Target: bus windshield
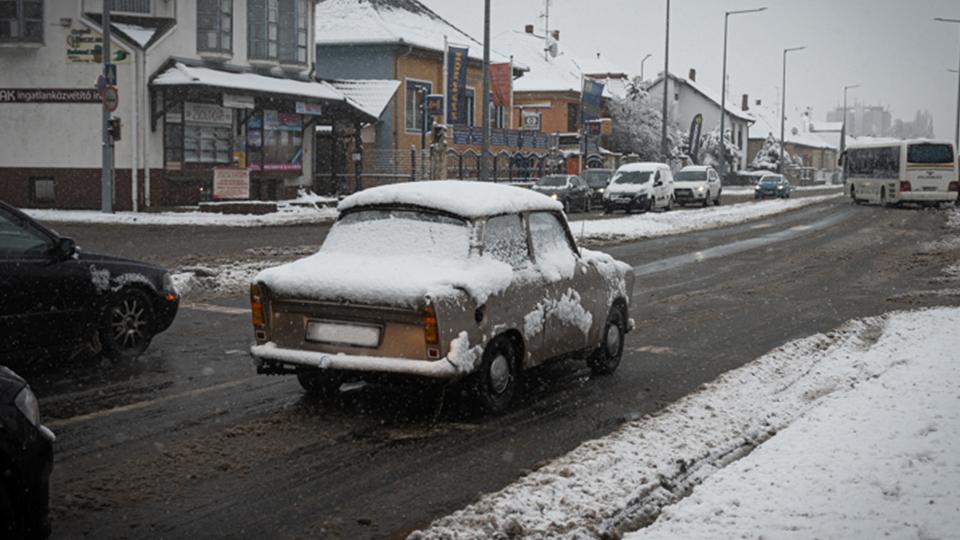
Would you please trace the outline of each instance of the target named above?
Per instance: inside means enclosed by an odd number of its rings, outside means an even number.
[[[910,145],[908,149],[908,162],[916,164],[942,164],[953,163],[954,159],[952,147],[947,144],[940,144],[925,143]]]

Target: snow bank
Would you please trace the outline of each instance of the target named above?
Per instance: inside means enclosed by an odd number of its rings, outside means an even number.
[[[683,211],[663,213],[649,213],[623,218],[571,222],[570,227],[578,237],[582,235],[581,239],[595,241],[623,241],[677,234],[732,225],[754,220],[816,204],[842,196],[842,194],[833,194],[823,196],[751,202],[726,206],[705,208],[694,211]]]
[[[587,443],[503,489],[411,535],[411,539],[516,537],[539,538],[609,538],[654,522],[663,509],[686,497],[700,483],[693,496],[665,512],[653,527],[640,532],[656,538],[808,537],[945,537],[960,529],[960,458],[954,450],[960,441],[960,410],[956,388],[960,370],[954,362],[960,339],[954,330],[960,322],[960,308],[903,313],[848,323],[836,331],[792,342],[741,368],[732,371],[653,416],[625,424],[610,436]]]
[[[832,190],[840,191],[844,190],[842,185],[824,184],[808,186],[793,186],[793,192],[808,192]],[[729,195],[751,195],[755,193],[755,186],[723,186],[723,193]]]
[[[158,225],[207,226],[242,227],[253,227],[308,224],[331,222],[337,218],[338,212],[333,208],[300,207],[280,203],[280,210],[275,213],[262,215],[205,213],[196,211],[151,213],[117,212],[112,214],[105,214],[97,211],[42,209],[22,209],[31,217],[40,221],[67,224]]]

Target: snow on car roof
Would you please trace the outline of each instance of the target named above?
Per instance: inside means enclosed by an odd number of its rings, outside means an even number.
[[[712,166],[704,165],[692,165],[681,168],[681,171],[706,171],[713,168]]]
[[[373,188],[356,193],[342,200],[337,208],[342,212],[358,207],[382,205],[409,205],[423,207],[450,213],[467,218],[477,218],[486,216],[529,211],[562,211],[562,204],[546,196],[524,188],[483,182],[452,180],[402,183]]]
[[[627,164],[622,166],[617,170],[626,172],[629,171],[650,171],[655,170],[661,168],[667,167],[667,165],[662,163],[654,162],[640,162],[636,163]]]

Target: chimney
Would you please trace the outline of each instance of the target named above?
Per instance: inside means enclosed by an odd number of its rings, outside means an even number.
[[[525,26],[525,33],[529,34],[533,34],[534,32],[534,25],[530,24],[529,24]]]
[[[749,111],[750,107],[749,106],[749,98],[748,94],[743,94],[742,97],[742,110],[745,111]]]
[[[688,77],[690,81],[695,82],[696,82],[696,76],[697,74],[696,69],[692,68],[689,71],[689,75]]]
[[[755,104],[757,107],[761,107],[762,105],[762,101],[761,99],[757,99],[755,102]]]
[[[560,40],[560,32],[559,30],[556,30],[552,31],[552,36],[554,41],[559,42]]]

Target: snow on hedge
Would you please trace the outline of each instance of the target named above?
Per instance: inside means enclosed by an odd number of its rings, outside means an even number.
[[[609,538],[654,523],[635,538],[812,538],[949,537],[960,528],[960,394],[956,393],[960,370],[955,354],[960,347],[960,308],[899,313],[848,323],[834,331],[792,342],[720,378],[654,415],[626,424],[608,437],[588,442],[501,490],[411,535],[411,539],[440,538]]]

